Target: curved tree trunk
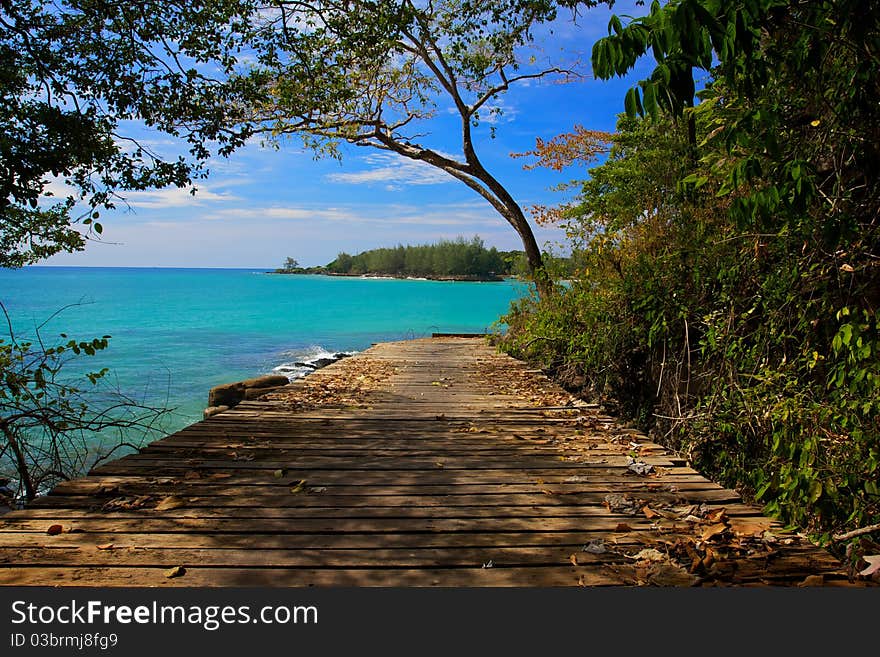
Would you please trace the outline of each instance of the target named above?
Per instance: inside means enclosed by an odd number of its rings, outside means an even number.
[[[387,135],[377,132],[371,135],[384,148],[410,159],[421,161],[441,169],[462,182],[486,199],[505,220],[512,226],[519,236],[522,243],[531,277],[536,286],[539,296],[546,297],[553,293],[552,283],[545,269],[542,254],[523,210],[503,185],[485,169],[477,156],[470,138],[469,127],[464,132],[464,149],[466,162],[462,163],[444,156],[434,151],[412,144],[399,142]]]
[[[505,211],[501,213],[518,234],[522,243],[531,276],[541,297],[546,297],[552,293],[552,283],[544,267],[543,257],[532,230],[520,206],[505,188],[493,177],[484,170],[477,172],[477,177],[491,190],[503,206]]]

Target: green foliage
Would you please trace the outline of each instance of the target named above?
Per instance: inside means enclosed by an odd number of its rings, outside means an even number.
[[[442,240],[434,244],[399,246],[392,248],[383,248],[366,251],[353,256],[342,252],[337,258],[326,266],[326,270],[332,273],[357,275],[370,274],[422,277],[456,277],[480,279],[493,278],[510,273],[510,262],[504,258],[510,255],[498,251],[494,246],[487,250],[479,236],[468,240],[460,237],[455,240]]]
[[[551,366],[599,395],[618,399],[623,409],[704,470],[765,503],[769,512],[826,540],[835,532],[879,521],[880,412],[880,325],[876,312],[880,299],[880,189],[876,184],[880,152],[880,89],[875,82],[880,60],[880,16],[859,2],[802,3],[682,1],[653,6],[649,16],[624,25],[616,18],[593,54],[597,75],[622,74],[643,53],[653,54],[658,64],[653,76],[630,94],[609,161],[592,170],[577,201],[563,210],[580,275],[558,299],[520,302],[507,317],[506,348]],[[713,74],[694,108],[692,74],[699,67]]]
[[[233,0],[202,3],[151,1],[127,5],[96,0],[45,3],[32,0],[8,0],[0,3],[0,267],[17,267],[34,262],[58,252],[82,250],[87,238],[100,236],[104,227],[96,221],[102,209],[114,207],[122,191],[187,184],[202,174],[209,140],[223,153],[245,142],[247,130],[235,130],[228,124],[241,91],[214,78],[217,69],[230,73],[238,67],[235,56],[245,35],[240,18],[256,11],[256,3]],[[124,121],[138,120],[178,137],[190,147],[190,157],[165,161],[144,145],[129,140],[120,128]],[[65,184],[71,191],[61,199],[52,194],[54,182]],[[210,59],[215,67],[208,73],[202,64]]]
[[[34,340],[28,341],[16,339],[4,307],[0,304],[9,329],[8,336],[0,339],[0,477],[17,481],[16,496],[30,500],[59,481],[81,475],[90,466],[122,445],[131,445],[159,432],[158,422],[167,410],[147,406],[103,385],[109,370],[105,368],[93,372],[83,368],[82,359],[92,357],[108,347],[110,336],[86,340],[73,339],[63,334],[57,343],[47,346],[38,331]],[[111,449],[106,450],[106,442],[114,431],[120,432]]]
[[[286,273],[290,273],[300,269],[299,264],[297,260],[291,257],[287,257],[282,267],[279,271]]]

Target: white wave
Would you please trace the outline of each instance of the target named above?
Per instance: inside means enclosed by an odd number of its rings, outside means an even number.
[[[285,375],[292,381],[306,376],[320,367],[327,364],[327,360],[335,361],[344,356],[354,355],[357,351],[331,351],[320,345],[311,345],[304,348],[282,352],[281,356],[286,360],[273,368],[272,373]]]

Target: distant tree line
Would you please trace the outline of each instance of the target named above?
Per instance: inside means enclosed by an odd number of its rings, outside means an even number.
[[[487,249],[481,238],[476,236],[469,240],[459,237],[454,240],[442,240],[434,244],[412,245],[373,249],[353,255],[343,252],[339,253],[336,259],[325,266],[306,268],[285,266],[277,271],[281,273],[317,273],[343,275],[379,275],[404,277],[449,278],[468,280],[494,280],[509,276],[526,275],[529,269],[523,251],[500,251],[494,247]]]

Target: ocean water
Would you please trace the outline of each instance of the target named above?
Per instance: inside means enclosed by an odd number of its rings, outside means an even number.
[[[361,351],[375,342],[427,336],[434,332],[481,332],[490,328],[513,300],[528,293],[524,284],[514,281],[491,283],[449,282],[269,274],[259,270],[28,267],[20,270],[0,270],[0,296],[18,338],[33,338],[37,328],[46,344],[58,343],[61,332],[79,340],[111,335],[109,348],[81,362],[91,370],[110,367],[109,381],[121,391],[145,402],[165,404],[175,409],[165,427],[170,431],[200,419],[211,386],[273,372],[283,372],[292,378],[307,371],[293,364],[330,353]],[[9,331],[0,326],[0,338]]]

